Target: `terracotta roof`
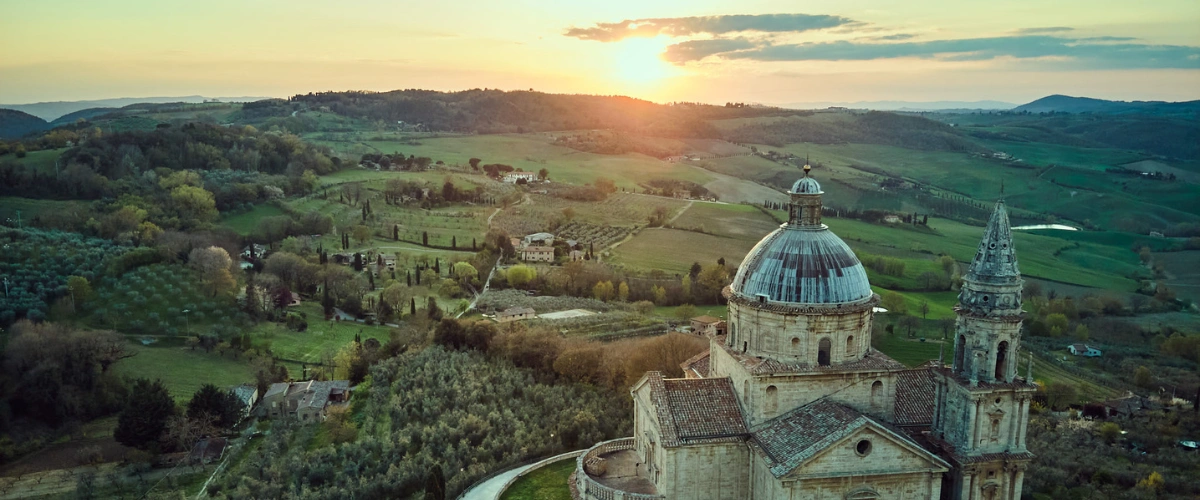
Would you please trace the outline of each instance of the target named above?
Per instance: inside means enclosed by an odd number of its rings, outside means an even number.
[[[720,342],[722,348],[754,375],[818,372],[867,371],[871,370],[888,371],[905,370],[906,366],[892,359],[881,352],[872,349],[862,358],[854,361],[826,366],[815,365],[796,361],[784,361],[748,355],[737,351]]]
[[[791,411],[755,427],[752,432],[752,447],[762,455],[773,475],[781,477],[793,471],[798,467],[835,443],[849,436],[864,426],[871,425],[880,430],[883,434],[923,452],[928,459],[948,467],[944,461],[923,448],[902,432],[846,406],[828,399],[821,399]]]
[[[748,433],[732,384],[728,378],[696,379],[663,379],[661,372],[648,372],[646,377],[651,389],[651,399],[656,408],[664,447],[676,447],[685,445],[718,442],[740,442]]]
[[[522,251],[527,252],[553,252],[554,248],[549,246],[528,246]]]
[[[708,324],[712,324],[717,323],[721,321],[720,319],[712,316],[707,315],[697,316],[698,317],[691,318],[691,321],[703,323]]]
[[[711,350],[706,350],[681,363],[680,367],[686,372],[690,371],[701,378],[707,377],[709,373],[709,367]]]
[[[927,426],[932,424],[935,399],[935,386],[931,371],[927,369],[904,370],[896,374],[896,393],[894,411],[896,424],[903,426]]]

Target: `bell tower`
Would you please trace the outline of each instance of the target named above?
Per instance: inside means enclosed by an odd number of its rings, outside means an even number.
[[[1025,447],[1029,407],[1036,387],[1028,375],[1023,379],[1016,375],[1023,316],[1021,301],[1023,289],[1005,203],[1001,201],[996,204],[977,251],[963,280],[958,303],[952,364],[937,371],[937,402],[932,429],[933,438],[942,445],[943,454],[954,467],[943,486],[943,499],[1007,499],[1020,497],[1024,469],[1033,456]]]

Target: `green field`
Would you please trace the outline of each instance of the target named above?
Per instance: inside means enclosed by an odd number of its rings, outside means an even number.
[[[701,230],[717,236],[757,241],[780,226],[777,222],[757,208],[751,205],[702,203],[696,202],[671,224],[675,227]]]
[[[302,312],[307,315],[308,329],[303,332],[295,332],[278,323],[260,322],[249,330],[255,345],[269,345],[272,352],[278,358],[303,362],[321,362],[325,355],[334,353],[353,341],[356,335],[361,334],[361,339],[375,338],[385,344],[389,339],[389,328],[385,326],[371,326],[360,323],[337,321],[325,321],[321,309],[316,303],[308,302],[288,310],[297,313]]]
[[[568,483],[569,476],[576,470],[576,458],[569,458],[546,465],[519,478],[500,496],[501,500],[568,500],[572,499]]]
[[[59,156],[69,148],[60,148],[56,149],[50,149],[28,152],[24,158],[16,158],[15,154],[0,155],[0,161],[12,159],[28,167],[33,167],[37,171],[43,173],[53,173],[55,168],[55,163]]]
[[[921,317],[920,307],[922,302],[928,303],[929,307],[928,315],[924,319],[934,320],[938,319],[955,318],[953,308],[957,301],[957,292],[953,291],[923,292],[901,291],[890,292],[896,293],[904,298],[907,309],[906,314],[914,316]],[[872,289],[879,294],[890,293],[886,289],[873,285]]]
[[[631,239],[623,243],[614,250],[613,261],[621,264],[643,269],[657,269],[672,273],[686,274],[694,261],[703,265],[717,262],[721,258],[725,259],[727,264],[737,265],[758,240],[729,238],[675,229],[649,228],[643,230]]]
[[[86,201],[67,201],[36,199],[7,196],[0,196],[0,223],[10,218],[14,220],[10,223],[4,223],[16,227],[19,210],[22,225],[28,225],[37,215],[56,214],[63,214],[71,212],[85,212],[89,210],[90,203]]]
[[[255,378],[251,367],[244,358],[234,359],[228,355],[224,356],[219,355],[214,351],[208,354],[202,349],[192,350],[173,341],[165,341],[147,346],[131,343],[129,349],[136,355],[113,365],[117,374],[129,377],[141,377],[162,380],[176,401],[187,401],[202,385],[210,383],[222,388],[226,388],[244,383],[253,383]]]
[[[872,342],[872,346],[892,358],[910,367],[914,367],[930,360],[938,360],[939,349],[942,345],[940,340],[930,338],[923,343],[918,339],[910,339],[899,333],[892,335],[876,335]],[[946,351],[952,354],[953,350],[953,342],[946,341]]]
[[[239,234],[245,236],[251,233],[260,219],[265,217],[285,215],[285,212],[277,206],[270,204],[262,204],[249,211],[239,214],[226,217],[221,221],[221,224],[231,228]]]

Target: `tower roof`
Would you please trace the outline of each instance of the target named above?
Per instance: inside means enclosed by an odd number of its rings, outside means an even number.
[[[1000,200],[996,205],[974,258],[965,277],[967,280],[983,283],[1010,283],[1020,279],[1020,275],[1007,212],[1004,202]]]

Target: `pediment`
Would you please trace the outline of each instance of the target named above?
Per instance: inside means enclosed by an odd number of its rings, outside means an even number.
[[[926,472],[933,469],[948,470],[950,466],[945,461],[900,434],[874,422],[866,422],[842,438],[830,444],[784,476],[784,478],[799,479],[818,477],[853,476]]]

